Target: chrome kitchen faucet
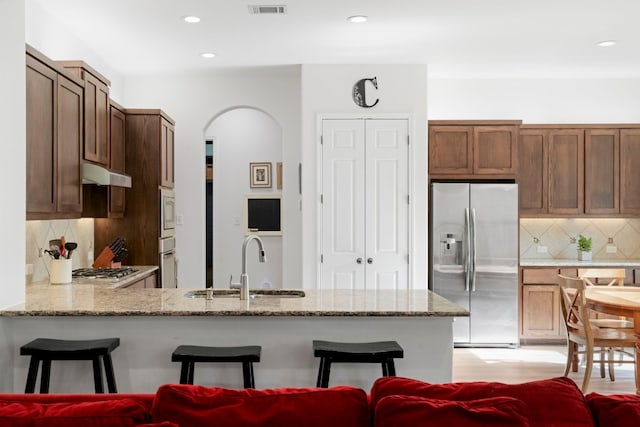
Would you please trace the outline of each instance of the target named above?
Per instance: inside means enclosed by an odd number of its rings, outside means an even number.
[[[242,271],[239,283],[233,283],[231,274],[230,281],[230,288],[235,289],[240,289],[240,299],[245,300],[249,298],[249,280],[247,272],[246,252],[248,244],[253,240],[255,240],[258,246],[258,250],[259,262],[264,263],[266,259],[262,240],[257,235],[249,234],[244,240],[242,247]]]

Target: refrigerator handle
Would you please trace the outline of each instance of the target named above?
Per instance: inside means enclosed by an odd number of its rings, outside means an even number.
[[[465,208],[465,238],[466,246],[464,256],[465,280],[465,291],[469,292],[470,288],[470,282],[471,264],[470,266],[471,258],[471,233],[470,229],[469,208]]]
[[[471,255],[471,269],[470,273],[471,279],[471,292],[475,292],[476,288],[476,247],[477,243],[476,234],[476,212],[475,208],[471,208],[471,246],[472,246],[470,251]]]

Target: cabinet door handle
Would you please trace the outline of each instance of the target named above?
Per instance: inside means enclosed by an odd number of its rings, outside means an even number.
[[[356,259],[356,263],[358,264],[362,264],[363,260],[361,257],[359,257]]]
[[[373,263],[373,259],[372,258],[368,258],[367,261],[368,264],[372,264]]]

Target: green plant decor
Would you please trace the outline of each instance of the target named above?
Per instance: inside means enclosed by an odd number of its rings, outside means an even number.
[[[592,238],[590,237],[588,238],[582,235],[579,235],[578,244],[578,249],[581,251],[586,252],[590,252],[592,248]]]

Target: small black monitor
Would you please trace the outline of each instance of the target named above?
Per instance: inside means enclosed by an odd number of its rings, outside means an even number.
[[[246,232],[254,234],[275,235],[281,234],[281,199],[279,195],[273,196],[252,195],[246,197],[246,208],[245,212],[246,224]]]

